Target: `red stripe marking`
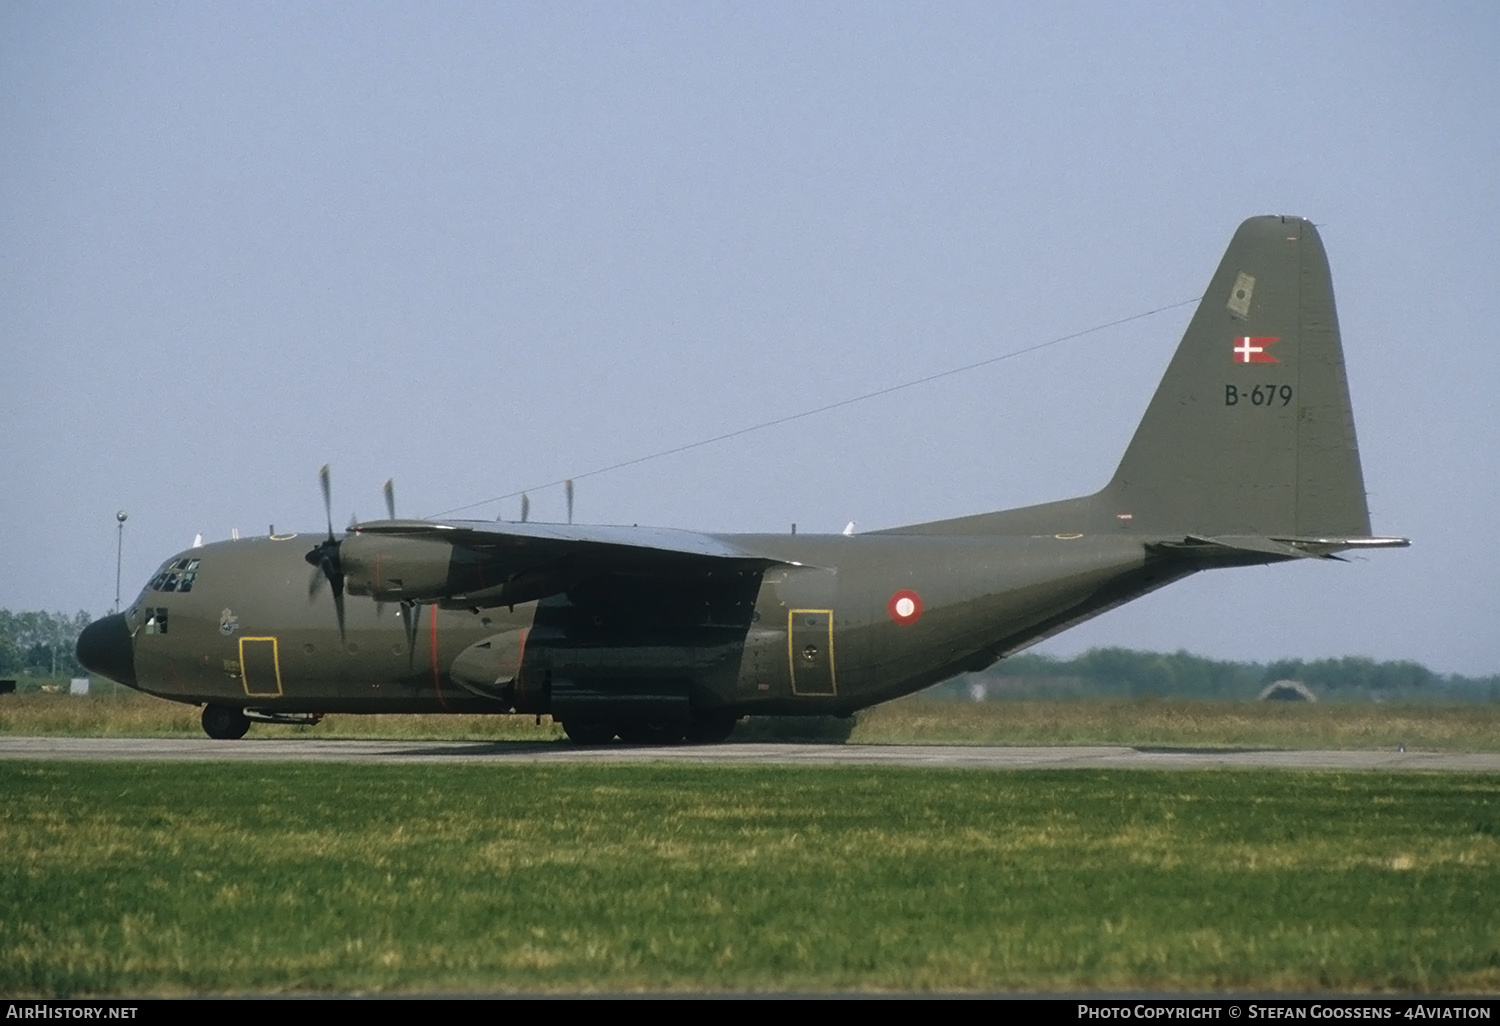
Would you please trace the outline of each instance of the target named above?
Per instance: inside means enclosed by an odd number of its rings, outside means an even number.
[[[530,628],[522,628],[522,634],[516,671],[516,678],[519,683],[521,673],[521,669],[524,662],[525,648]]]
[[[444,711],[448,710],[441,688],[440,679],[438,637],[438,607],[434,604],[430,618],[430,653],[433,681],[439,705]]]

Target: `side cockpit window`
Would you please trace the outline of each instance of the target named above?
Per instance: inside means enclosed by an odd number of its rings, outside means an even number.
[[[148,584],[148,590],[164,592],[187,592],[191,591],[196,578],[200,562],[199,558],[185,557],[173,561],[163,566],[156,576]]]

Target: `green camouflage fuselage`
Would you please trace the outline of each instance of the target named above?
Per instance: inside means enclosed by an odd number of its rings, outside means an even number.
[[[168,699],[304,712],[487,711],[550,712],[553,682],[638,696],[682,694],[696,708],[731,708],[742,713],[848,713],[988,664],[1038,639],[1195,570],[1198,562],[1148,553],[1144,539],[1131,536],[991,537],[755,535],[731,540],[795,564],[691,578],[645,576],[583,584],[563,596],[507,607],[458,610],[419,606],[412,631],[400,606],[351,598],[343,642],[327,596],[310,594],[305,535],[225,541],[189,550],[167,562],[198,560],[190,592],[144,591],[124,616],[134,642],[136,687]],[[914,618],[889,609],[898,592],[910,592],[921,605]],[[473,648],[488,641],[492,658]]]

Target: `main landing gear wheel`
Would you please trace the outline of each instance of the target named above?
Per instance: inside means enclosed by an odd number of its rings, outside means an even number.
[[[598,745],[610,743],[616,735],[617,729],[613,723],[598,721],[570,719],[562,721],[563,729],[571,741],[584,745]]]
[[[728,739],[739,719],[738,715],[727,712],[700,712],[695,714],[693,719],[686,731],[686,742],[693,744],[714,744],[721,743]]]
[[[229,740],[242,738],[249,729],[250,721],[241,709],[213,704],[208,704],[203,711],[201,721],[205,733],[211,738],[219,740]]]

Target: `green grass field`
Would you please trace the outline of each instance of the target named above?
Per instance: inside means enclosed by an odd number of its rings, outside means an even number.
[[[1315,749],[1392,749],[1403,743],[1410,749],[1457,751],[1500,751],[1500,704],[1473,705],[1255,702],[1139,699],[1012,700],[977,703],[928,701],[919,697],[887,703],[860,713],[852,741],[872,743],[940,743],[1018,745],[1103,745]]]
[[[121,764],[5,762],[0,823],[0,991],[7,995],[688,990],[1175,990],[1495,992],[1500,984],[1500,778],[1473,775],[1285,772],[996,772],[852,768],[531,765]]]
[[[1081,745],[1085,744],[1312,749],[1373,749],[1397,747],[1452,751],[1500,751],[1500,704],[1478,705],[1343,703],[1278,703],[1141,699],[1004,700],[979,703],[928,700],[915,696],[860,712],[850,741],[864,744],[915,743],[1018,745]],[[117,688],[88,696],[33,694],[0,696],[0,734],[95,736],[202,736],[198,709]],[[314,728],[253,725],[250,738],[311,736],[409,739],[562,740],[562,729],[544,716],[540,725],[531,716],[375,716],[333,715]],[[774,721],[762,719],[743,722],[736,735],[739,740],[787,735]]]

